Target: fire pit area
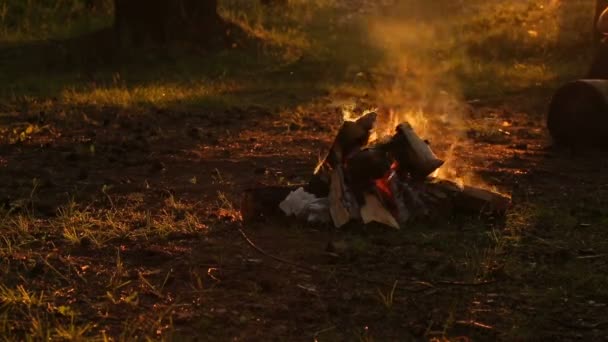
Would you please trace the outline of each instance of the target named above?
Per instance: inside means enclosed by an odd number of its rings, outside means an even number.
[[[332,224],[337,228],[353,223],[371,224],[376,223],[396,229],[406,228],[412,222],[440,217],[448,217],[457,213],[482,213],[494,216],[504,216],[511,203],[510,197],[492,191],[437,177],[438,171],[444,163],[432,150],[429,142],[419,137],[407,120],[397,123],[391,133],[380,135],[376,129],[379,113],[367,112],[352,120],[345,120],[339,129],[328,153],[314,171],[308,183],[295,186],[264,186],[246,190],[242,200],[241,213],[245,221],[254,221],[275,216],[293,216],[310,223]]]

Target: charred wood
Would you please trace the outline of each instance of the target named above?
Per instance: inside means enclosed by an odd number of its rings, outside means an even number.
[[[241,202],[241,216],[245,222],[251,222],[264,220],[265,218],[272,217],[284,216],[279,207],[279,204],[293,191],[299,188],[301,186],[259,186],[261,187],[252,188],[245,190]]]

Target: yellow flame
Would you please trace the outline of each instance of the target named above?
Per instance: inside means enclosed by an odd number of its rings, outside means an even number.
[[[415,109],[404,109],[404,106],[397,106],[389,108],[372,108],[358,112],[355,105],[342,105],[343,121],[355,121],[372,111],[378,114],[377,120],[370,136],[370,143],[394,135],[396,127],[403,122],[408,122],[422,139],[427,139],[431,141],[436,153],[446,162],[430,176],[451,181],[462,188],[466,185],[473,186],[503,194],[496,186],[489,185],[471,169],[468,161],[458,154],[458,149],[462,147],[469,148],[463,134],[468,126],[462,115],[463,111],[448,102],[439,107],[439,112],[427,113],[419,107]],[[314,172],[319,172],[324,163],[321,159]],[[437,144],[441,148],[435,147]]]

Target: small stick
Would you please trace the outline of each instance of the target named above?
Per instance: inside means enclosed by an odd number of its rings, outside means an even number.
[[[314,268],[302,265],[270,254],[265,251],[256,245],[246,234],[243,229],[239,227],[238,230],[246,243],[251,247],[259,253],[276,261],[299,268],[311,273],[315,273],[318,272]]]
[[[299,264],[268,253],[254,243],[247,235],[242,227],[238,227],[237,229],[244,240],[248,245],[259,253],[278,262],[296,267],[309,273],[319,273],[317,272],[331,273],[323,270],[319,270],[309,266]],[[412,281],[411,285],[419,285],[419,287],[403,287],[402,289],[412,293],[422,292],[435,287],[432,283],[421,281]],[[341,275],[354,279],[377,285],[386,286],[390,286],[394,285],[382,281],[370,279],[355,273],[341,273]],[[479,286],[489,284],[496,281],[477,283],[466,283],[442,281],[437,284],[444,285],[475,286]]]
[[[579,256],[578,255],[577,259],[582,259],[580,260],[589,259],[596,259],[606,257],[608,256],[608,254],[599,254],[595,255]]]
[[[497,282],[496,280],[488,280],[490,281],[473,282],[469,282],[449,281],[438,281],[435,283],[439,285],[454,286],[481,286],[493,284]]]

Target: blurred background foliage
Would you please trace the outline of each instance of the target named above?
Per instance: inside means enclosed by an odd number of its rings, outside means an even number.
[[[285,86],[322,92],[347,92],[355,94],[368,94],[378,88],[396,87],[407,92],[409,87],[435,87],[461,94],[465,97],[490,97],[537,87],[549,88],[565,80],[583,76],[591,60],[594,1],[526,0],[511,2],[496,0],[425,1],[419,0],[290,0],[286,5],[266,6],[252,0],[221,0],[219,11],[224,18],[239,25],[259,43],[252,46],[194,56],[171,48],[163,48],[162,59],[155,54],[136,52],[136,63],[127,68],[103,60],[103,56],[112,52],[112,47],[89,34],[112,25],[112,0],[0,0],[0,46],[22,46],[47,44],[39,59],[24,61],[16,57],[27,53],[4,53],[6,77],[13,86],[3,96],[26,93],[55,94],[66,87],[66,79],[70,80],[72,94],[82,88],[80,81],[93,74],[95,80],[104,80],[107,88],[118,73],[121,77],[121,85],[163,80],[169,83],[189,82],[193,80],[215,81],[221,78],[220,88],[233,81],[260,89]],[[39,72],[50,73],[49,82],[58,84],[50,90],[28,81],[28,73],[38,76]],[[152,61],[154,68],[141,68],[142,61]],[[88,42],[78,41],[76,37],[86,37]],[[76,39],[76,44],[65,43],[70,39]]]

